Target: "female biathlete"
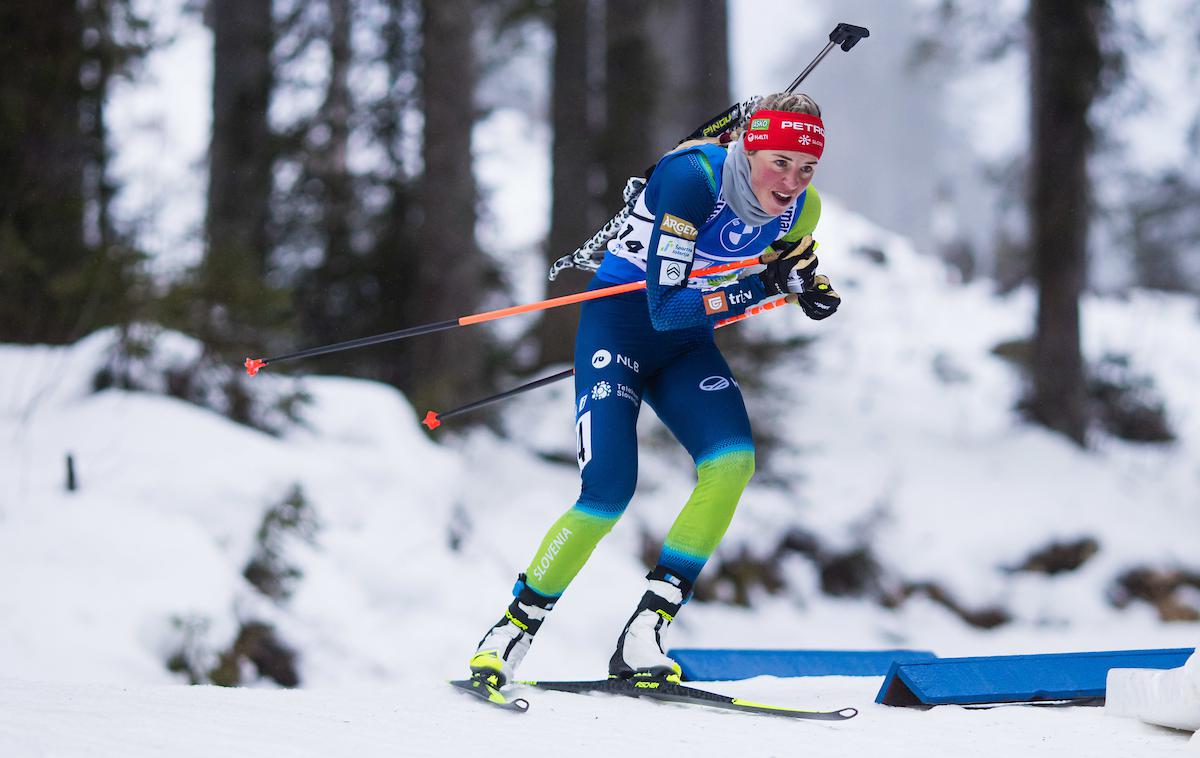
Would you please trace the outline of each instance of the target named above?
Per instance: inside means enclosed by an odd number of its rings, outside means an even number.
[[[824,276],[817,274],[812,234],[820,213],[820,199],[810,184],[826,140],[818,106],[807,95],[783,93],[765,98],[742,134],[725,148],[711,140],[684,143],[658,161],[626,224],[610,246],[589,288],[646,280],[646,290],[585,302],[575,344],[576,434],[582,485],[578,500],[550,528],[525,572],[519,575],[506,614],[487,631],[470,661],[471,671],[496,688],[508,683],[545,619],[600,540],[611,530],[634,495],[637,467],[636,420],[644,400],[693,457],[698,483],[669,531],[638,606],[620,634],[608,668],[610,677],[679,677],[680,667],[664,653],[664,633],[692,592],[693,583],[722,538],[755,465],[750,425],[737,382],[714,342],[713,325],[769,297],[786,294],[816,320],[832,315],[841,300]],[[691,269],[754,258],[766,251],[774,260],[750,275],[689,280]]]

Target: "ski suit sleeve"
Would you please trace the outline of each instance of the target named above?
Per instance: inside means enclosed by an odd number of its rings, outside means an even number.
[[[724,288],[728,302],[739,303],[711,317],[706,313],[701,290],[686,287],[693,265],[694,245],[700,229],[716,205],[717,186],[707,159],[699,150],[677,151],[664,158],[655,169],[646,188],[647,206],[654,212],[654,223],[647,256],[647,299],[651,322],[656,330],[665,331],[697,326],[738,315],[764,298],[764,290],[757,276],[737,281]]]
[[[821,201],[816,188],[810,185],[805,191],[803,199],[803,205],[798,216],[789,231],[780,239],[784,242],[797,242],[805,236],[814,234],[821,213]]]

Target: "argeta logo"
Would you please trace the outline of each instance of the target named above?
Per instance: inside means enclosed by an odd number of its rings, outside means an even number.
[[[666,213],[660,225],[660,230],[670,233],[688,240],[695,240],[698,234],[698,229],[690,222],[682,218]]]
[[[604,349],[599,349],[592,355],[591,362],[594,368],[600,369],[606,367],[611,361],[612,357],[610,352]]]
[[[711,376],[702,380],[699,384],[699,388],[704,391],[718,391],[726,389],[731,386],[730,380],[721,376]]]

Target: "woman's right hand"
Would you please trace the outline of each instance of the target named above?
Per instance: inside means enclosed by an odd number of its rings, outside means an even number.
[[[778,256],[766,263],[766,269],[758,275],[768,296],[800,292],[808,289],[815,274],[817,262],[815,251],[817,244],[810,235],[805,235],[790,249],[784,251]],[[763,257],[768,258],[769,253]]]

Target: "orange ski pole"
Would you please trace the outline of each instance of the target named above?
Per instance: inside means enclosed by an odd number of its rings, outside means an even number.
[[[515,388],[459,407],[442,413],[430,410],[421,423],[431,430],[440,427],[444,421],[456,416],[506,399],[514,396],[559,381],[575,374],[574,367],[549,376],[541,378]],[[786,297],[779,297],[751,307],[741,314],[718,321],[713,328],[720,328],[787,304]]]
[[[544,310],[570,304],[644,289],[647,283],[643,280],[540,301],[422,325],[376,335],[313,348],[265,359],[246,358],[244,365],[248,374],[253,376],[264,367],[273,363],[333,353],[406,338],[499,319],[514,315]],[[708,267],[692,272],[691,278],[698,278],[749,267],[765,262],[761,257]]]

